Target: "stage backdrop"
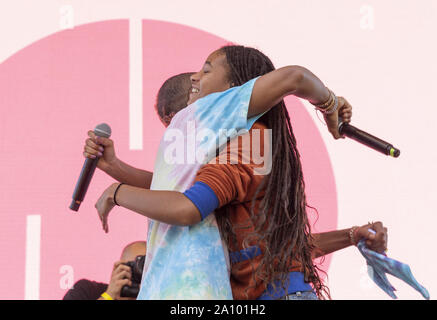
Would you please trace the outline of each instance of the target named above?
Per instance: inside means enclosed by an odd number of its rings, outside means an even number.
[[[0,280],[0,299],[61,299],[75,281],[84,278],[108,283],[114,261],[119,259],[123,247],[133,241],[146,239],[146,218],[122,208],[116,208],[110,213],[108,234],[103,233],[94,204],[113,179],[97,169],[83,204],[77,214],[67,208],[84,160],[82,153],[87,131],[103,121],[111,125],[117,157],[138,168],[153,170],[156,150],[164,129],[154,109],[156,94],[163,81],[178,73],[199,70],[209,53],[223,45],[233,43],[255,46],[271,57],[277,67],[288,65],[302,65],[314,72],[326,85],[353,104],[353,124],[391,142],[402,150],[399,159],[385,157],[350,140],[334,141],[308,102],[290,96],[286,101],[302,157],[309,204],[319,211],[309,211],[314,232],[321,232],[364,224],[370,221],[382,221],[389,231],[389,255],[410,264],[416,278],[433,294],[437,284],[433,271],[435,207],[431,197],[437,192],[433,121],[437,114],[433,92],[436,82],[436,47],[431,39],[437,26],[435,2],[357,1],[221,1],[207,5],[201,1],[161,1],[153,4],[142,1],[19,1],[0,3],[0,109],[0,248],[1,252],[0,269],[5,276]],[[319,262],[328,275],[327,281],[334,299],[389,299],[386,295],[368,279],[364,258],[352,247],[329,256]],[[420,299],[420,295],[399,280],[390,277],[400,299]]]

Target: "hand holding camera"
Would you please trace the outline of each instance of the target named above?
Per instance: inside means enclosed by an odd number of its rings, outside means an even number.
[[[142,275],[145,259],[145,255],[140,255],[135,258],[135,260],[126,262],[120,261],[115,262],[111,276],[111,279],[106,292],[113,300],[133,300],[138,296]]]
[[[136,298],[139,292],[145,260],[145,255],[139,255],[132,262],[131,260],[124,265],[129,267],[131,271],[130,284],[122,287],[120,296],[123,297]]]
[[[110,282],[106,291],[106,293],[110,296],[115,300],[132,300],[135,298],[122,297],[121,294],[122,288],[125,286],[132,286],[132,275],[131,268],[122,262],[117,260],[114,265],[112,273]]]

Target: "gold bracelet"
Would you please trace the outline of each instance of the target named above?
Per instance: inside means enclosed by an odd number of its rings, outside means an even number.
[[[333,113],[337,110],[338,106],[338,99],[334,92],[328,88],[326,89],[328,89],[330,93],[330,97],[329,101],[321,106],[315,106],[316,110],[320,111],[324,114],[326,114],[328,115]]]
[[[333,98],[334,99],[331,105],[328,106],[323,112],[324,114],[328,114],[328,115],[333,113],[337,110],[338,106],[338,99],[336,95],[332,92]]]
[[[349,233],[349,237],[352,245],[356,245],[356,240],[354,236],[354,234],[355,230],[359,228],[358,226],[354,226],[350,229]]]
[[[101,294],[101,297],[103,297],[105,301],[106,300],[115,300],[106,292],[105,292]]]
[[[327,106],[331,105],[333,100],[332,92],[329,88],[325,88],[329,90],[329,96],[327,101],[321,104],[314,104],[314,106],[318,109],[326,109],[327,107]]]

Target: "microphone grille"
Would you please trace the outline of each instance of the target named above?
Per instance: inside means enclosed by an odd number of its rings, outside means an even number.
[[[97,125],[94,130],[94,133],[98,136],[106,138],[109,138],[111,135],[111,129],[109,125],[105,123],[103,123],[98,125]]]

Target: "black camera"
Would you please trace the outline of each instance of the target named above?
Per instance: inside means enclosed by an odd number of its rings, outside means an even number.
[[[131,280],[132,282],[132,286],[126,286],[128,285],[123,286],[120,295],[122,297],[129,297],[136,298],[139,292],[142,276],[145,260],[145,255],[141,255],[136,257],[134,261],[130,261],[125,263],[123,263],[131,268],[132,277]]]

